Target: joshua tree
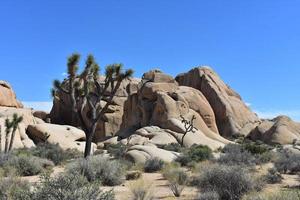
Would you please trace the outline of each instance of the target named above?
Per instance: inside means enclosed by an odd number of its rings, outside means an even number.
[[[104,118],[104,115],[107,111],[109,106],[113,103],[112,101],[122,81],[132,76],[133,72],[131,69],[122,72],[122,64],[114,64],[106,66],[104,83],[99,83],[99,67],[92,55],[88,55],[85,65],[85,69],[78,75],[78,63],[80,59],[80,54],[73,54],[68,59],[68,79],[63,83],[57,80],[54,81],[54,89],[52,90],[52,94],[55,98],[57,96],[57,92],[61,92],[69,95],[71,102],[71,107],[72,125],[78,125],[78,123],[85,133],[86,137],[86,143],[84,157],[89,157],[91,150],[91,145],[94,137],[98,122]],[[83,115],[85,110],[89,110],[87,116],[90,122],[86,122]],[[105,95],[109,89],[109,96]]]
[[[21,116],[19,117],[15,112],[13,115],[13,119],[11,121],[8,119],[5,120],[6,133],[5,138],[5,147],[4,152],[7,153],[12,150],[15,134],[15,133],[19,125],[19,124],[23,119],[23,117]],[[11,131],[12,130],[10,141],[9,143],[9,134]]]
[[[195,133],[196,130],[198,130],[196,127],[195,128],[193,123],[196,118],[194,115],[193,115],[191,120],[189,121],[185,119],[181,114],[180,116],[182,119],[182,121],[181,121],[184,125],[185,130],[181,141],[181,145],[182,147],[184,143],[184,139],[187,134],[188,133],[190,132]]]

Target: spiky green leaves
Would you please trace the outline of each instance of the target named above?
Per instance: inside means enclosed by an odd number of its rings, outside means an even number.
[[[121,81],[132,76],[133,74],[133,70],[130,69],[123,72],[123,64],[119,63],[115,63],[117,64],[112,64],[107,66],[106,69],[105,74],[108,79],[114,80]]]
[[[68,71],[69,77],[71,77],[75,78],[77,72],[79,67],[78,68],[78,64],[80,59],[80,54],[75,53],[71,55],[68,59],[67,65],[68,67]]]
[[[11,128],[16,129],[19,123],[23,121],[23,117],[21,116],[19,117],[16,112],[15,114],[14,112],[13,117],[11,121],[8,119],[5,120],[5,126],[7,131],[9,132]]]
[[[53,85],[55,89],[59,89],[61,86],[61,82],[58,80],[54,80],[53,83]]]

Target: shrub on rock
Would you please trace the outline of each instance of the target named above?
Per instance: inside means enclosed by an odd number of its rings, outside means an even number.
[[[156,172],[162,169],[164,165],[164,162],[161,160],[157,158],[150,158],[152,159],[148,159],[145,163],[144,167],[144,171],[150,173]]]

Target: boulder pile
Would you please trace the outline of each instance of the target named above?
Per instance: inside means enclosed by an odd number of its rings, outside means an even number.
[[[165,150],[161,147],[173,143],[189,147],[195,144],[207,145],[213,150],[232,142],[228,140],[234,136],[242,136],[272,144],[294,144],[300,141],[300,124],[292,121],[289,117],[280,116],[272,120],[260,119],[243,101],[240,95],[223,82],[219,76],[210,68],[205,66],[195,68],[185,73],[179,74],[175,78],[158,70],[152,70],[144,74],[141,79],[132,78],[123,82],[104,117],[98,124],[94,140],[93,149],[102,148],[110,144],[116,144],[120,143],[128,145],[127,158],[137,162],[143,162],[152,157],[157,157],[166,161],[172,161],[177,157],[178,153]],[[0,126],[2,126],[2,143],[4,139],[3,129],[5,118],[11,118],[14,112],[25,118],[18,129],[14,148],[31,147],[40,142],[58,143],[63,149],[75,148],[83,152],[85,141],[85,133],[79,129],[79,123],[71,124],[70,98],[65,94],[60,92],[53,100],[53,107],[50,114],[39,111],[24,108],[18,100],[10,85],[4,81],[0,81]],[[193,122],[194,131],[187,132],[184,121]],[[99,83],[103,82],[105,77],[99,77]],[[109,88],[106,95],[110,95]],[[85,118],[86,122],[90,120]]]

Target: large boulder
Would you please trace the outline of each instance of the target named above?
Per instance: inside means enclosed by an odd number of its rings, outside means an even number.
[[[126,155],[127,159],[128,159],[136,163],[145,163],[148,159],[153,158],[158,158],[166,162],[171,162],[175,160],[178,156],[179,154],[175,152],[169,151],[162,149],[155,147],[157,146],[149,145],[135,145],[131,147],[130,147]]]
[[[257,115],[250,110],[245,104],[242,100],[239,94],[238,94],[222,81],[218,75],[209,67],[199,67],[193,69],[186,73],[180,74],[176,77],[176,81],[180,84],[179,85],[192,87],[201,91],[208,101],[212,108],[214,112],[219,132],[223,136],[231,136],[236,134],[247,135],[260,121]]]
[[[136,92],[139,79],[131,79],[123,81],[120,87],[117,91],[116,95],[113,99],[113,104],[109,106],[108,112],[104,114],[103,120],[98,123],[94,140],[96,142],[100,141],[106,138],[116,134],[120,129],[122,123],[123,109],[124,104],[130,94]],[[56,97],[53,101],[53,105],[52,109],[50,113],[51,123],[60,124],[66,124],[71,125],[71,103],[69,95],[64,94],[63,92],[59,92]],[[90,124],[90,120],[87,116],[89,115],[84,115],[84,119],[87,124]],[[109,97],[111,90],[109,87],[105,95]],[[105,77],[100,77],[99,80],[100,83],[103,83]],[[79,121],[77,124],[73,124],[73,126],[79,126]],[[89,110],[85,110],[85,114],[89,112]],[[63,84],[67,84],[66,80]],[[102,103],[105,104],[104,100]]]
[[[28,136],[32,139],[35,143],[46,142],[53,144],[58,144],[61,148],[65,150],[68,149],[76,149],[82,152],[84,152],[85,142],[85,133],[81,130],[77,128],[71,126],[65,125],[60,125],[44,123],[43,124],[29,125],[27,131]],[[92,144],[92,152],[94,152],[96,148],[96,144]]]
[[[184,125],[182,122],[183,119],[190,120],[195,116],[194,125],[197,130],[196,132],[187,134],[184,143],[185,146],[190,146],[193,144],[202,144],[210,146],[213,149],[224,146],[224,144],[229,143],[229,141],[220,136],[218,132],[213,111],[205,97],[200,91],[189,87],[181,86],[170,76],[165,74],[158,70],[154,70],[144,74],[139,86],[137,93],[132,94],[125,103],[122,131],[119,135],[121,137],[127,137],[130,135],[135,135],[146,136],[141,134],[141,131],[148,132],[148,137],[151,143],[158,144],[154,138],[160,138],[159,140],[163,143],[167,143],[169,141],[181,143],[181,139],[185,131]],[[159,128],[145,128],[145,127],[157,126]],[[138,129],[144,127],[144,129],[134,131]],[[144,142],[144,140],[139,140]]]
[[[23,121],[19,124],[18,128],[16,131],[14,140],[13,145],[13,149],[22,148],[27,148],[34,147],[35,145],[33,141],[27,136],[26,131],[28,125],[31,124],[36,124],[43,123],[43,121],[39,119],[34,117],[31,109],[16,108],[8,107],[0,107],[0,116],[1,136],[1,146],[3,151],[5,140],[5,120],[7,119],[11,120],[12,119],[15,112],[18,116],[22,116],[23,117]],[[9,140],[11,137],[11,131],[9,134]]]
[[[281,144],[283,145],[288,144],[299,143],[300,141],[300,123],[297,123],[291,120],[289,117],[285,116],[280,116],[278,117],[277,117],[272,120],[263,120],[256,128],[252,130],[248,137],[253,140],[260,140],[266,143],[273,144]]]
[[[12,88],[9,83],[8,83],[4,81],[0,80],[0,106],[10,107],[21,108],[24,106],[16,99],[16,96]]]

